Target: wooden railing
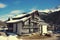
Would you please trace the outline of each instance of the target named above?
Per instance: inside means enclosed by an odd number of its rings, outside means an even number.
[[[22,28],[40,28],[36,26],[37,27],[26,25]]]

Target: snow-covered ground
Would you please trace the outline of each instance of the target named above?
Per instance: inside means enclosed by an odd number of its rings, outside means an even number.
[[[54,34],[53,36],[49,38],[39,39],[21,39],[23,38],[18,39],[17,36],[17,35],[12,36],[14,35],[4,36],[0,36],[0,40],[60,40],[60,34]]]
[[[8,36],[0,36],[0,40],[21,40],[23,39],[19,39],[15,36],[9,35],[11,36],[6,37]]]

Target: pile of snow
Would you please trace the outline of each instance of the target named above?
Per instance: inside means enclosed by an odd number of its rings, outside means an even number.
[[[10,35],[9,37],[8,35],[8,40],[17,40],[19,39],[15,36]]]
[[[21,40],[23,39],[18,39],[16,34],[15,36],[10,35],[8,36],[0,36],[0,40]]]
[[[7,37],[4,36],[0,36],[0,40],[7,40]]]

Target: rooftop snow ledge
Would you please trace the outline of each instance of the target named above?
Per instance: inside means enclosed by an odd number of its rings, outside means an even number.
[[[27,14],[22,14],[18,15],[13,17],[14,18],[16,18],[25,16]]]
[[[33,10],[30,12],[27,13],[30,14],[38,10]]]
[[[12,20],[5,22],[8,23],[13,23],[21,21],[24,21],[30,18],[32,16],[28,16],[30,17],[26,17],[18,20]]]

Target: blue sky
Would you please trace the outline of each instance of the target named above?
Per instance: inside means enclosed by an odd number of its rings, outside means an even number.
[[[41,9],[39,10],[49,9],[57,6],[60,5],[60,0],[0,0],[0,17],[1,15],[0,19],[0,21],[2,17],[2,19],[8,17],[7,15],[12,15],[24,12],[28,12],[34,9]]]

